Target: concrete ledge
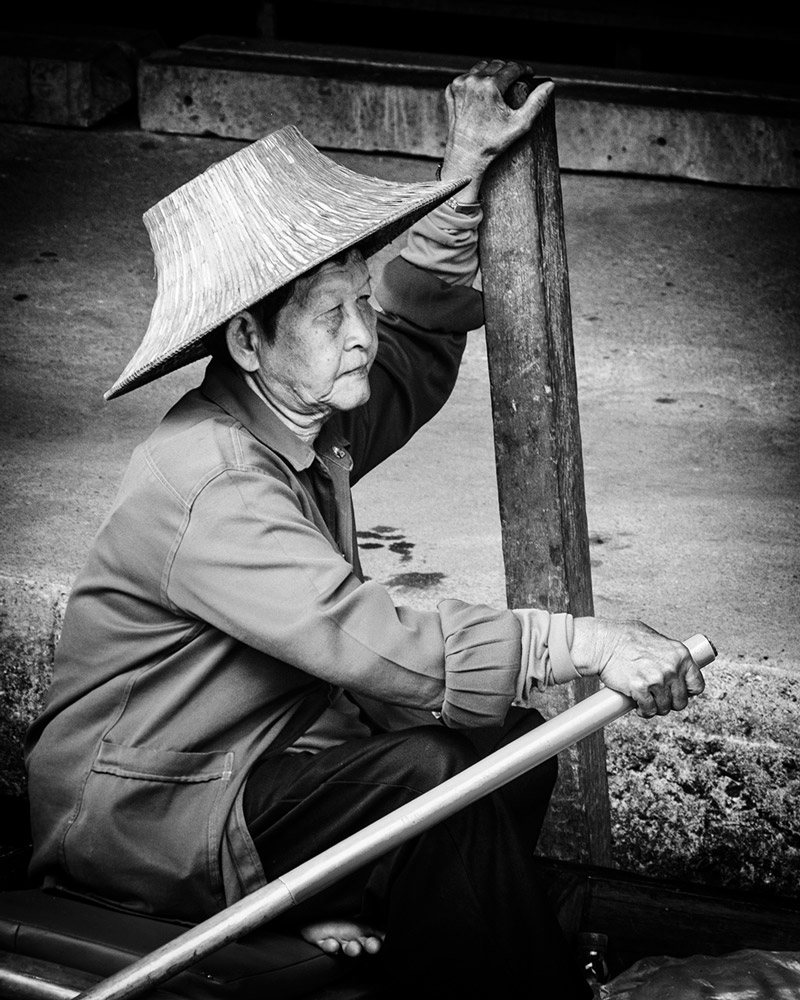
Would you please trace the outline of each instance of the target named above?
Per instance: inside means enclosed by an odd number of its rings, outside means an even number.
[[[22,759],[22,744],[26,730],[40,710],[52,673],[53,655],[60,632],[70,582],[42,582],[0,575],[0,794],[18,795],[25,790],[25,777]]]
[[[240,38],[202,37],[176,50],[156,52],[141,61],[139,76],[139,116],[146,130],[253,140],[287,123],[296,123],[310,140],[323,148],[392,153],[440,158],[446,129],[443,90],[448,81],[471,65],[472,59],[331,47],[324,49],[299,43],[272,43]],[[800,187],[800,91],[793,88],[762,90],[734,82],[668,78],[641,73],[616,73],[557,66],[541,66],[538,73],[557,82],[560,161],[563,169],[681,178],[747,186],[790,188]]]
[[[138,57],[164,44],[155,33],[134,30],[32,25],[27,28],[23,25],[0,32],[0,120],[77,127],[91,127],[135,100]]]

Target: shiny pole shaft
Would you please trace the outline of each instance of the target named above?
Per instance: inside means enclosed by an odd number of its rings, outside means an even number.
[[[630,711],[635,705],[632,699],[605,687],[532,731],[318,855],[79,995],[78,1000],[124,1000],[152,989],[214,951],[245,934],[452,815],[459,810],[490,793]],[[715,660],[716,650],[705,636],[698,634],[684,641],[694,661],[701,667]]]

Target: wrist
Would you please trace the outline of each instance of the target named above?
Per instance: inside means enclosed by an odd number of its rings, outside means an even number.
[[[463,151],[457,147],[448,144],[436,175],[443,180],[455,181],[460,179],[469,178],[469,184],[455,195],[459,201],[477,201],[485,173],[491,163],[491,158],[476,156],[473,150]]]
[[[481,206],[479,195],[481,182],[480,177],[476,182],[475,178],[471,178],[468,184],[446,200],[445,204],[449,205],[455,212],[471,213]],[[437,166],[436,173],[436,180],[454,180],[461,179],[465,176],[452,170],[447,170],[444,161],[440,161]]]
[[[573,636],[571,650],[572,659],[578,672],[583,676],[593,676],[599,673],[602,665],[599,661],[598,653],[601,624],[597,618],[591,617],[574,617],[573,622]]]

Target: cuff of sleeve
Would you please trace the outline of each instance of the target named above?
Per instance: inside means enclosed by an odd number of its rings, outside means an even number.
[[[553,685],[566,683],[581,676],[571,659],[571,647],[574,628],[573,617],[568,614],[552,614],[539,609],[517,609],[513,611],[521,625],[521,658],[514,705],[521,707],[531,707],[533,690],[542,690]]]
[[[482,202],[459,202],[458,193],[430,212],[426,218],[431,222],[444,229],[473,230],[477,229],[483,218]]]
[[[572,660],[571,651],[572,642],[574,637],[574,620],[572,614],[562,613],[551,614],[550,629],[548,636],[548,647],[550,658],[550,666],[554,685],[569,682],[581,676]]]
[[[502,724],[513,699],[519,670],[520,650],[520,626],[513,612],[446,599],[439,606],[445,649],[445,692],[441,715],[446,725],[456,728],[469,728]]]
[[[472,285],[478,268],[477,244],[478,240],[478,228],[483,216],[482,208],[478,202],[473,206],[462,206],[459,212],[448,203],[443,203],[409,229],[406,245],[399,255],[410,263],[433,273],[449,284]]]

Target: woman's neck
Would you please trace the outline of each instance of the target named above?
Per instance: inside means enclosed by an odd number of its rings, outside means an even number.
[[[249,373],[243,373],[244,380],[248,386],[275,415],[298,437],[312,447],[326,419],[325,415],[298,414],[283,407],[268,395],[264,390]]]

